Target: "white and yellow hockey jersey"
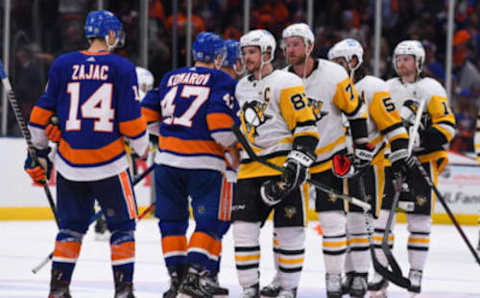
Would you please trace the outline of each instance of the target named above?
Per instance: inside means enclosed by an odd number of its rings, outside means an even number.
[[[315,116],[306,96],[302,80],[296,75],[280,70],[276,70],[259,81],[252,75],[246,76],[238,82],[235,93],[241,109],[241,128],[251,144],[254,151],[259,155],[280,166],[284,163],[289,152],[292,148],[293,139],[300,136],[312,136],[318,139],[318,133],[315,126]],[[280,173],[248,158],[246,153],[242,151],[241,163],[238,173],[238,179],[279,175]]]
[[[317,160],[310,168],[310,173],[316,173],[325,171],[331,169],[332,165],[332,157],[336,154],[346,149],[346,139],[345,132],[342,120],[342,113],[344,113],[349,121],[359,119],[367,119],[367,113],[366,107],[360,100],[356,88],[351,82],[346,70],[341,66],[333,62],[323,59],[318,59],[314,61],[314,66],[311,74],[304,78],[305,90],[310,102],[313,106],[317,122],[317,130],[320,136],[319,142],[316,149]],[[293,72],[292,66],[288,66],[286,70]]]
[[[369,142],[375,146],[375,155],[372,164],[376,164],[379,162],[383,162],[387,140],[391,144],[401,140],[405,143],[408,142],[408,134],[402,123],[400,115],[390,95],[386,82],[379,78],[372,76],[366,76],[359,81],[355,83],[356,88],[359,93],[361,98],[365,101],[368,108],[368,122],[367,120]]]
[[[387,81],[391,95],[397,108],[399,111],[407,105],[409,100],[413,101],[417,108],[422,100],[426,100],[421,122],[421,130],[426,131],[429,129],[434,130],[438,136],[435,141],[440,143],[437,148],[429,149],[420,146],[420,144],[415,144],[413,149],[420,162],[424,162],[435,161],[439,162],[438,167],[440,172],[448,161],[447,154],[445,150],[455,134],[455,118],[450,108],[446,92],[442,85],[432,78],[422,78],[413,83],[404,83],[398,78],[394,78]]]
[[[478,161],[480,162],[480,111],[477,115],[476,128],[474,136],[474,150]]]

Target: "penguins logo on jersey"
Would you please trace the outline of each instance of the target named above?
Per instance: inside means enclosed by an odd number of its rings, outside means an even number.
[[[286,206],[284,209],[285,215],[288,219],[292,219],[293,217],[297,212],[295,207],[293,206]]]
[[[242,124],[247,134],[250,139],[258,135],[257,131],[257,127],[263,124],[267,121],[273,117],[264,113],[267,107],[267,103],[262,103],[258,101],[252,101],[245,104],[242,109],[241,118]]]
[[[407,99],[404,103],[402,108],[401,111],[401,117],[407,126],[407,127],[412,126],[414,125],[416,116],[418,110],[419,104],[416,100],[412,99]],[[419,130],[423,130],[428,126],[429,122],[429,117],[427,112],[423,110],[423,112],[420,123]]]
[[[425,197],[421,196],[416,196],[416,201],[419,206],[421,206],[426,205],[424,204],[428,201],[427,200]]]
[[[329,113],[321,110],[323,103],[321,100],[316,100],[312,98],[308,97],[308,105],[312,107],[315,117],[315,121],[317,122],[321,120],[322,118],[328,114]]]

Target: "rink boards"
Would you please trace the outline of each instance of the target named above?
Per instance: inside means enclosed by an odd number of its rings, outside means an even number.
[[[28,176],[23,170],[23,164],[26,154],[25,140],[18,138],[0,138],[0,146],[2,150],[2,179],[0,179],[0,188],[3,194],[0,203],[0,220],[39,220],[52,218],[44,192],[42,187],[33,184]],[[469,224],[473,225],[478,223],[478,213],[480,213],[480,167],[475,159],[455,153],[449,153],[449,165],[439,178],[438,188],[461,224]],[[137,203],[141,210],[151,204],[151,177],[147,176],[144,180],[139,183],[135,188]],[[451,223],[440,203],[437,201],[433,218],[434,223]],[[48,183],[55,197],[55,182],[53,176]],[[147,168],[146,162],[141,162],[137,165],[141,171]],[[315,211],[309,210],[309,218],[313,220],[317,218]],[[400,214],[399,221],[404,221],[405,217]]]

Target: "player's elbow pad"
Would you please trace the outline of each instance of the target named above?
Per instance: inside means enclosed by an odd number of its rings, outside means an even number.
[[[232,131],[223,131],[221,132],[216,132],[211,134],[212,138],[218,143],[224,147],[230,147],[236,143],[236,138]]]

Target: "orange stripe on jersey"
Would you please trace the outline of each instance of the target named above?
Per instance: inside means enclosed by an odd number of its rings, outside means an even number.
[[[145,131],[147,126],[145,118],[142,116],[138,118],[133,120],[123,122],[119,122],[119,129],[120,133],[126,136],[131,137],[135,137],[139,135]]]
[[[126,204],[128,210],[129,218],[132,219],[136,218],[136,211],[134,199],[133,191],[131,187],[130,181],[126,171],[123,171],[123,172],[119,174],[122,188],[123,191]]]
[[[189,248],[199,248],[206,251],[211,255],[218,257],[220,255],[221,249],[221,244],[220,242],[209,235],[205,233],[201,232],[194,232],[191,237],[188,247]]]
[[[185,235],[175,235],[171,236],[166,236],[162,238],[162,249],[164,254],[165,254],[176,251],[185,251],[186,253],[187,247],[187,240]]]
[[[53,256],[59,258],[77,259],[80,253],[81,243],[82,242],[66,242],[56,241],[55,246],[55,248]]]
[[[43,108],[36,106],[34,106],[30,116],[30,122],[40,125],[47,125],[49,122],[50,117],[54,114],[53,112]]]
[[[125,144],[123,138],[118,138],[118,139],[107,145],[98,149],[75,149],[70,146],[64,139],[61,139],[59,146],[59,151],[62,156],[69,161],[74,164],[92,164],[104,162],[108,161],[124,152],[125,150]]]
[[[213,131],[215,130],[226,129],[230,129],[234,122],[230,115],[223,113],[211,113],[206,116],[207,123],[209,130]]]
[[[80,52],[83,54],[93,56],[101,56],[110,54],[110,52],[105,51],[99,52],[95,52],[83,50],[83,51]]]
[[[213,141],[203,140],[184,140],[179,138],[173,137],[167,137],[159,136],[159,147],[161,150],[165,150],[173,152],[177,152],[183,154],[203,154],[201,153],[214,154],[223,157],[224,153],[222,146]]]
[[[116,245],[111,245],[111,260],[114,261],[129,259],[135,257],[135,243],[134,241],[130,241],[128,242],[124,242],[120,244]]]
[[[160,121],[162,118],[161,113],[158,111],[150,109],[151,108],[142,107],[141,110],[142,114],[146,121],[148,123]]]

